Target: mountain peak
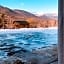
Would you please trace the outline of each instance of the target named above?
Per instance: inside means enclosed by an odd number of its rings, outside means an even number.
[[[4,6],[0,5],[0,7],[4,8]]]

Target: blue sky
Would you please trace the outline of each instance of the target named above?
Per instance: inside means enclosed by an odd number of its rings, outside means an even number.
[[[19,9],[28,11],[33,13],[38,14],[51,13],[58,13],[58,0],[0,0],[0,5],[11,8],[12,9]]]

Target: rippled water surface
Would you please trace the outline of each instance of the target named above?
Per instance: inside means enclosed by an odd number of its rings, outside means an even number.
[[[47,29],[45,30],[37,30],[39,31],[35,30],[36,31],[32,30],[34,31],[30,30],[32,31],[28,30],[26,31],[22,30],[24,31],[10,32],[11,31],[7,32],[2,32],[4,33],[0,32],[0,59],[2,57],[6,57],[8,52],[11,51],[17,50],[21,49],[21,46],[23,48],[31,51],[31,50],[43,47],[50,46],[54,44],[54,45],[57,44],[57,29]]]

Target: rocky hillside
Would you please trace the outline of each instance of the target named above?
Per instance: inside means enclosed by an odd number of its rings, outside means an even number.
[[[46,19],[45,16],[39,17],[29,12],[23,10],[18,10],[16,9],[16,10],[12,10],[12,9],[6,7],[0,6],[0,28],[3,28],[4,29],[4,28],[26,28],[26,23],[25,22],[28,22],[29,23],[29,26],[28,26],[29,28],[40,28],[41,27],[45,28],[45,27],[55,27],[55,26],[58,26],[57,18],[48,18],[48,15]],[[20,23],[14,23],[14,21],[20,21]],[[24,23],[23,22],[24,21]],[[21,26],[21,25],[23,25]],[[25,24],[24,24],[25,23]]]

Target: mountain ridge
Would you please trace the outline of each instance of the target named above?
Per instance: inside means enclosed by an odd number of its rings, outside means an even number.
[[[18,20],[23,21],[23,20],[29,22],[30,25],[29,28],[33,28],[37,27],[36,28],[44,27],[48,27],[52,26],[50,27],[57,26],[58,22],[57,24],[57,19],[55,18],[50,18],[46,17],[48,18],[40,17],[39,17],[29,12],[22,10],[14,9],[16,10],[11,9],[6,7],[0,6],[0,13],[3,14],[7,15],[8,22],[10,22],[11,26],[13,26],[13,25],[10,21],[11,20],[13,22]],[[9,25],[9,27],[10,27],[10,26]]]

